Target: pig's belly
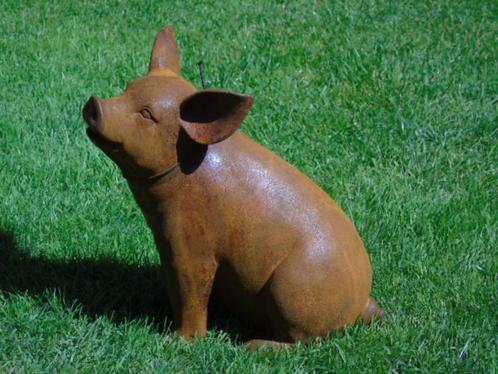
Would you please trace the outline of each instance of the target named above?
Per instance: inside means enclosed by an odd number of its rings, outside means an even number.
[[[231,312],[238,319],[248,322],[257,329],[266,328],[267,318],[264,306],[264,301],[261,296],[261,292],[255,292],[251,289],[245,286],[243,278],[236,272],[232,266],[226,263],[222,263],[219,267],[215,280],[213,291],[213,297],[215,302],[221,302],[225,308]]]

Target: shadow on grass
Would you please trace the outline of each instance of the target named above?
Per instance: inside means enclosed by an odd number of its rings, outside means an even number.
[[[87,316],[92,320],[101,316],[107,316],[117,324],[136,319],[148,319],[159,332],[170,333],[169,327],[172,317],[167,301],[166,290],[162,269],[158,266],[136,266],[119,263],[111,259],[62,261],[30,256],[28,251],[18,247],[14,235],[0,228],[0,291],[9,294],[27,293],[32,296],[41,297],[49,291],[55,291],[60,294],[65,305],[78,305]],[[249,329],[231,316],[218,306],[211,302],[209,316],[214,315],[209,327],[219,329],[228,333],[233,342],[238,342],[245,340],[253,335]]]

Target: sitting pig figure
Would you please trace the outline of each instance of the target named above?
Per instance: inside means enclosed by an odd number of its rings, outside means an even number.
[[[319,187],[291,165],[238,130],[253,105],[253,97],[225,90],[213,89],[198,90],[180,75],[180,55],[175,42],[175,28],[170,26],[157,33],[148,75],[131,83],[122,95],[105,100],[92,96],[83,109],[89,138],[120,167],[153,233],[166,278],[168,297],[179,334],[188,338],[206,335],[208,304],[212,293],[230,310],[256,328],[266,332],[272,340],[257,339],[247,342],[248,347],[279,346],[298,341],[305,342],[361,320],[368,324],[373,318],[382,319],[383,312],[371,297],[372,272],[369,257],[354,226],[337,204]]]

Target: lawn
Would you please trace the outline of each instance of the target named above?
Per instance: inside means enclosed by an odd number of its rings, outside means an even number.
[[[498,81],[498,3],[494,1],[292,1],[157,2],[129,1],[3,1],[0,15],[0,372],[230,372],[234,373],[271,372],[495,372],[497,365],[498,188],[497,109]],[[87,139],[80,109],[92,93],[105,98],[121,93],[129,81],[146,73],[154,34],[166,24],[175,24],[182,54],[184,76],[200,87],[197,62],[203,60],[210,85],[255,95],[256,103],[242,130],[295,165],[337,200],[356,225],[368,249],[374,269],[373,295],[385,309],[386,320],[372,327],[352,326],[328,338],[283,352],[248,352],[240,345],[245,327],[222,312],[214,316],[207,339],[188,343],[169,334],[164,285],[158,267],[159,259],[144,219],[117,167]]]

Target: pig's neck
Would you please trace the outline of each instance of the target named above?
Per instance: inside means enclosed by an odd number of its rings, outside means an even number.
[[[168,219],[168,215],[175,209],[182,197],[189,197],[195,199],[194,196],[198,194],[198,188],[203,185],[199,182],[200,175],[199,170],[208,150],[207,145],[190,145],[179,152],[178,162],[165,169],[152,177],[140,179],[127,179],[129,186],[149,225],[153,231],[160,228],[155,226],[160,222],[164,222]]]
[[[128,183],[150,226],[152,226],[152,221],[163,221],[168,211],[175,208],[171,206],[179,194],[182,195],[188,194],[188,188],[194,184],[192,180],[197,179],[196,172],[200,167],[208,151],[208,146],[194,142],[184,131],[180,131],[177,143],[177,156],[175,162],[151,177],[138,179],[128,179]]]
[[[131,190],[146,220],[154,235],[156,241],[162,239],[162,235],[160,235],[162,223],[166,222],[171,203],[168,198],[168,190],[173,190],[177,184],[176,180],[181,172],[179,167],[175,167],[172,171],[156,179],[148,180],[143,180],[129,179],[127,180]]]

